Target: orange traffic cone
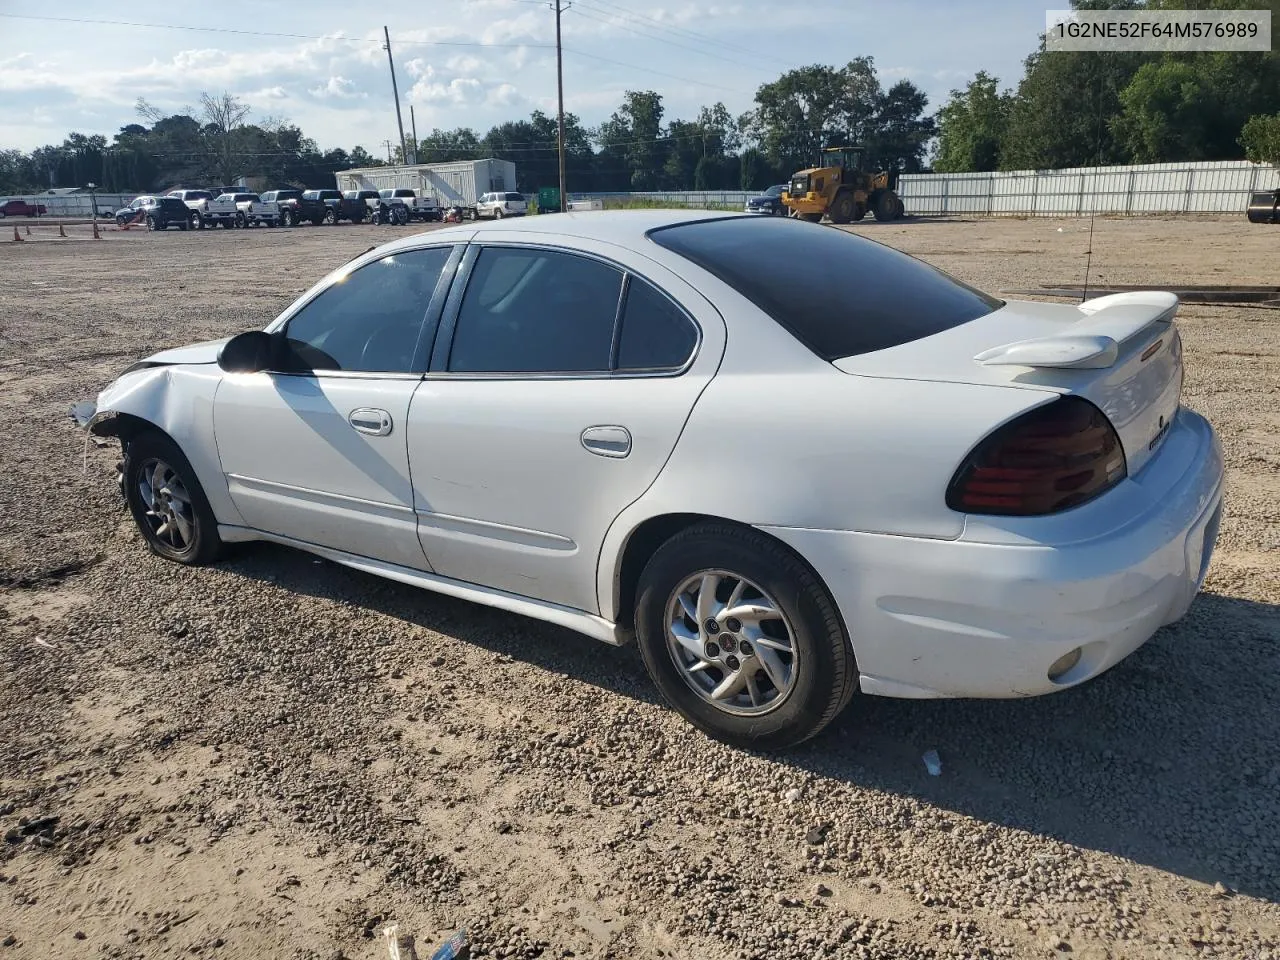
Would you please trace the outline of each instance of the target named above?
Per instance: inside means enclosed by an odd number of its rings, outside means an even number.
[[[21,242],[25,240],[19,233],[18,227],[15,224],[14,229],[14,241]]]
[[[64,238],[67,236],[64,229],[64,227],[60,222],[59,227],[59,235]]]
[[[95,218],[93,225],[93,239],[97,240],[101,239],[97,223]]]

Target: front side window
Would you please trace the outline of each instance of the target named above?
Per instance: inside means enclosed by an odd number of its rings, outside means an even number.
[[[480,252],[465,291],[457,321],[448,366],[451,372],[480,373],[562,373],[607,372],[610,367],[613,333],[623,278],[621,271],[600,261],[567,253],[535,249],[490,247]]]
[[[437,283],[453,248],[438,247],[400,253],[369,263],[328,287],[289,320],[285,330],[285,350],[280,367],[286,372],[300,373],[326,370],[417,374],[415,359],[426,313]]]

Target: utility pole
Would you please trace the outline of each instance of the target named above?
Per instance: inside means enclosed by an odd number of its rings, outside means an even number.
[[[411,130],[413,139],[412,152],[413,162],[416,166],[418,162],[418,157],[417,152],[419,148],[419,142],[416,130],[416,117],[414,111],[414,105],[411,103]]]
[[[393,163],[392,148],[392,142],[389,139],[382,141],[386,148],[387,149],[388,163]]]
[[[398,89],[395,74],[388,29],[384,25],[384,48],[387,50],[396,109],[398,127],[403,161],[407,163],[407,157],[401,111],[398,94]]]
[[[558,153],[560,208],[563,213],[567,208],[565,161],[563,75],[562,64],[561,21],[562,10],[569,8],[559,0],[554,0],[554,8],[556,16],[557,83],[558,93]]]

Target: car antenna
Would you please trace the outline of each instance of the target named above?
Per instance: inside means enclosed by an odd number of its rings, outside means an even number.
[[[1091,266],[1094,226],[1098,197],[1097,193],[1098,171],[1101,166],[1102,153],[1103,112],[1101,99],[1102,91],[1102,80],[1101,57],[1099,57],[1099,68],[1097,80],[1095,101],[1098,115],[1095,167],[1088,240],[1086,255],[1086,266],[1082,291],[1082,303],[1088,299],[1088,289]]]

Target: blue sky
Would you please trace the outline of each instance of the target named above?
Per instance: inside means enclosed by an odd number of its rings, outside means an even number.
[[[433,127],[472,126],[482,135],[493,123],[525,117],[536,107],[553,114],[555,99],[554,16],[544,0],[384,0],[376,5],[328,0],[284,2],[228,0],[213,5],[157,0],[105,3],[0,0],[0,45],[0,146],[26,149],[61,141],[70,130],[110,135],[135,119],[134,103],[140,96],[169,113],[197,103],[201,91],[232,92],[252,105],[252,119],[277,118],[296,123],[323,148],[360,144],[377,153],[397,132],[381,26],[390,27],[406,128],[413,103],[420,137]],[[735,116],[750,107],[755,89],[788,69],[814,63],[843,64],[856,55],[873,55],[884,84],[906,76],[929,93],[931,110],[981,68],[1013,86],[1044,25],[1045,5],[1021,0],[952,3],[947,0],[815,0],[794,4],[756,0],[701,0],[669,5],[643,0],[576,0],[563,17],[566,107],[591,125],[608,118],[627,89],[653,89],[664,95],[666,119],[694,117],[700,105],[723,101]],[[279,36],[24,19],[20,16],[78,18],[301,35]]]

